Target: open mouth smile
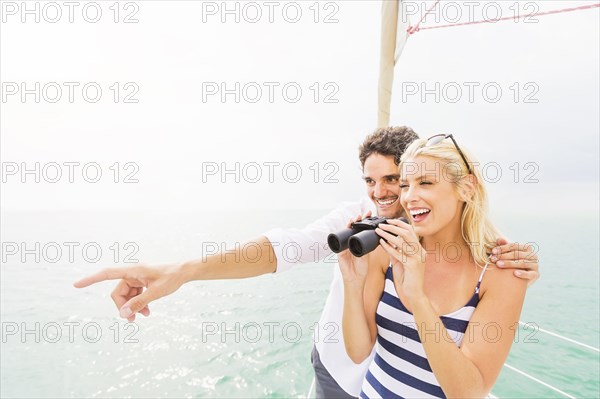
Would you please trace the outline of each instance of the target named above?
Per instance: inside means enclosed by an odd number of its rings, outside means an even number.
[[[432,210],[425,208],[412,208],[414,209],[409,209],[409,212],[413,221],[413,222],[417,223],[421,222],[426,219],[429,214]]]
[[[395,196],[397,197],[387,198],[378,199],[376,198],[375,200],[377,204],[380,208],[384,208],[389,207],[397,202],[397,201],[399,197]]]

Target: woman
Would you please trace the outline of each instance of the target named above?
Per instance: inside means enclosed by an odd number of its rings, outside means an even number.
[[[381,246],[367,257],[355,258],[347,251],[340,256],[340,266],[344,281],[343,335],[347,352],[354,362],[359,363],[370,355],[376,343],[375,356],[363,381],[361,397],[484,397],[489,393],[499,374],[510,349],[522,307],[527,283],[518,281],[510,271],[488,266],[497,232],[487,217],[485,188],[479,171],[472,166],[451,136],[439,135],[426,140],[416,140],[404,153],[400,166],[401,203],[410,220],[410,225],[398,220],[390,220],[375,231],[381,236]]]

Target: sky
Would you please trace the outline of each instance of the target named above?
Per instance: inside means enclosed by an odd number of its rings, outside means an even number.
[[[79,2],[71,9],[62,2],[28,2],[29,14],[19,2],[3,1],[0,36],[2,211],[25,210],[269,210],[328,209],[364,195],[357,149],[363,138],[376,128],[381,5],[379,1],[218,2],[168,1]],[[599,8],[575,12],[444,29],[422,30],[411,36],[396,66],[390,124],[411,126],[421,137],[451,132],[460,144],[472,151],[484,167],[492,208],[522,213],[553,212],[561,208],[598,214],[599,192]],[[593,4],[589,1],[499,2],[441,2],[437,13],[427,17],[421,27],[495,18]],[[413,24],[433,2],[411,2]]]

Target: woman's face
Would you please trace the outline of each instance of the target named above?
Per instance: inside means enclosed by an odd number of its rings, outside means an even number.
[[[410,218],[411,223],[416,233],[422,237],[434,235],[448,228],[455,230],[460,228],[461,209],[464,202],[455,191],[455,185],[444,172],[443,163],[430,157],[418,156],[402,163],[400,172],[401,176],[400,183],[401,192],[400,196],[401,204]]]

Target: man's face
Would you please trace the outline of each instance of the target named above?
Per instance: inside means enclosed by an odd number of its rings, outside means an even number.
[[[376,153],[374,153],[366,158],[363,169],[363,178],[366,184],[368,196],[376,204],[378,216],[393,218],[400,217],[402,213],[402,209],[399,198],[400,193],[399,182],[399,172],[398,165],[395,164],[393,156],[387,156]]]

